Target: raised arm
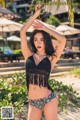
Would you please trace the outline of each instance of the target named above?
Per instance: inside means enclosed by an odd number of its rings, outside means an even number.
[[[55,64],[59,59],[62,53],[66,43],[66,37],[62,35],[57,32],[46,27],[44,27],[44,31],[46,31],[47,32],[58,40],[59,44],[56,50],[55,51],[56,58],[55,56],[53,56],[54,60],[53,58],[53,64]],[[53,44],[54,46],[54,42],[52,42]]]
[[[28,46],[28,43],[26,37],[26,33],[28,29],[33,22],[40,14],[41,9],[41,5],[39,4],[37,4],[35,8],[35,14],[31,17],[30,18],[25,24],[20,31],[21,43],[21,47],[23,55],[25,59],[26,61],[27,59],[32,53]]]
[[[59,59],[62,53],[66,43],[66,39],[65,36],[62,35],[55,31],[50,29],[44,25],[42,24],[43,23],[38,20],[35,20],[33,24],[34,28],[39,30],[43,30],[48,33],[52,36],[56,38],[58,40],[59,44],[56,50],[55,49],[55,54],[56,56],[53,55],[52,58],[53,56],[52,63],[52,68],[53,68],[55,64]],[[52,43],[53,45],[53,42]]]

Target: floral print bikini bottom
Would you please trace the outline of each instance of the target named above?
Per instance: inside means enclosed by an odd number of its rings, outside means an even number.
[[[46,104],[51,101],[51,99],[55,98],[57,96],[53,93],[55,92],[51,92],[49,96],[48,94],[48,97],[41,98],[32,100],[30,99],[28,99],[30,105],[37,107],[35,108],[43,109],[45,105]]]

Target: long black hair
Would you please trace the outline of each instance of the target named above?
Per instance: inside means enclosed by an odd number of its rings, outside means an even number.
[[[51,56],[53,55],[55,51],[53,46],[52,43],[51,36],[46,32],[42,30],[34,30],[32,33],[31,37],[30,38],[30,44],[32,52],[36,53],[37,51],[37,50],[34,44],[34,38],[35,34],[40,33],[42,33],[44,41],[45,47],[45,51],[46,55]]]

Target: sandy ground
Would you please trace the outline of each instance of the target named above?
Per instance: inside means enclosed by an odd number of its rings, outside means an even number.
[[[80,97],[80,78],[78,77],[73,76],[75,75],[71,75],[67,73],[68,74],[63,75],[56,77],[58,76],[51,77],[60,82],[62,81],[63,84],[66,85],[71,85],[75,91],[76,90],[79,94]]]
[[[67,113],[61,112],[58,113],[58,120],[80,120],[80,109],[73,108],[72,110],[68,110]],[[15,120],[27,120],[27,118],[28,108],[27,110],[28,106],[23,107],[25,108],[23,112],[19,113],[19,115],[15,117]],[[44,114],[43,116],[42,114],[42,119],[40,120],[45,120]]]

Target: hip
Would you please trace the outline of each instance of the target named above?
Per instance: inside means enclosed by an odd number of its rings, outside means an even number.
[[[56,96],[54,93],[55,92],[51,92],[48,96],[43,98],[37,99],[31,100],[33,99],[28,99],[29,104],[33,106],[34,106],[39,109],[43,109],[45,105],[53,99],[57,97]]]

